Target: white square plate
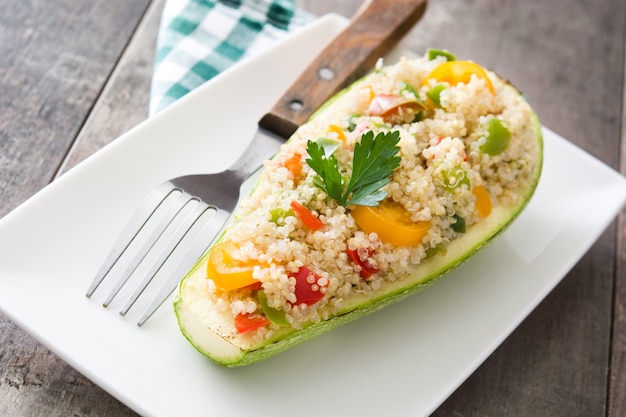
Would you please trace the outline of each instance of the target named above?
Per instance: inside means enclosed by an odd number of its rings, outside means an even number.
[[[290,37],[265,53],[247,61],[207,83],[164,112],[133,129],[53,183],[0,221],[0,309],[62,358],[140,414],[155,416],[318,416],[322,414],[373,416],[426,416],[445,400],[486,358],[570,270],[617,214],[626,199],[626,181],[622,176],[552,132],[545,129],[545,166],[536,195],[518,220],[493,243],[445,279],[409,299],[308,342],[263,363],[239,369],[223,369],[197,353],[179,333],[172,308],[164,305],[142,329],[133,324],[136,317],[124,318],[99,306],[100,299],[88,299],[83,295],[104,256],[145,194],[165,179],[186,173],[222,171],[240,154],[251,137],[257,121],[326,42],[345,26],[346,20],[331,14]]]

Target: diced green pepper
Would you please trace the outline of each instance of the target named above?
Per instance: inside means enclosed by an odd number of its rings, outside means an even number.
[[[292,210],[285,210],[281,208],[275,208],[270,210],[270,221],[278,225],[284,224],[284,220],[286,217],[290,216],[294,216],[294,214]],[[283,219],[283,221],[279,224],[280,219]]]
[[[347,118],[348,124],[348,128],[347,128],[349,132],[353,132],[356,127],[356,124],[354,123],[354,119],[358,117],[359,117],[359,115],[353,114]]]
[[[496,118],[489,119],[488,131],[488,135],[484,144],[480,148],[481,151],[489,155],[496,155],[501,153],[508,147],[511,137],[510,131],[506,128],[501,120]]]
[[[420,97],[418,93],[414,88],[414,87],[409,84],[405,82],[402,82],[402,86],[400,90],[400,96],[401,94],[402,96],[405,91],[413,95],[416,103],[420,106],[421,106],[423,111],[424,110],[428,108],[428,107],[426,103],[420,99]],[[416,115],[419,113],[421,112],[417,112]]]
[[[282,311],[269,306],[267,303],[267,297],[263,290],[260,290],[257,295],[258,299],[264,314],[270,321],[280,326],[288,326],[289,324],[286,318],[285,312]]]
[[[441,84],[438,84],[433,87],[427,92],[426,93],[427,97],[431,100],[436,107],[441,108],[440,96],[441,92],[445,90],[446,89],[445,85]]]
[[[441,56],[447,59],[447,61],[452,61],[456,60],[456,56],[450,52],[445,50],[433,48],[429,48],[427,52],[429,60],[433,60],[439,56]]]
[[[456,232],[459,233],[465,233],[466,231],[466,223],[464,218],[455,214],[453,217],[456,219],[455,223],[451,224],[451,228]]]
[[[409,84],[405,82],[402,82],[401,84],[402,86],[400,90],[400,94],[401,96],[403,92],[406,91],[412,94],[417,98],[419,97],[417,91]]]
[[[447,247],[444,243],[440,243],[434,247],[431,247],[426,250],[426,257],[428,258],[439,254],[443,256],[445,256],[447,252]]]
[[[448,170],[443,170],[443,185],[447,190],[451,191],[465,184],[468,189],[470,188],[470,180],[465,170],[458,166]]]

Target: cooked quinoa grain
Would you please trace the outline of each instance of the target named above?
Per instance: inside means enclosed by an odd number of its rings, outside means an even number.
[[[388,283],[404,279],[427,257],[445,254],[447,244],[463,234],[465,229],[483,220],[491,206],[518,204],[521,197],[518,193],[531,179],[537,169],[538,153],[532,111],[519,93],[505,86],[504,81],[487,70],[486,78],[475,75],[455,85],[428,77],[435,68],[447,62],[442,56],[430,61],[425,57],[416,59],[403,58],[393,66],[379,65],[373,74],[353,86],[310,122],[302,126],[282,148],[276,158],[265,163],[265,170],[252,194],[241,204],[236,221],[228,228],[221,241],[234,242],[236,247],[230,255],[237,265],[253,265],[252,276],[257,283],[235,290],[223,290],[209,277],[203,282],[194,283],[207,302],[195,304],[196,314],[210,322],[220,315],[220,334],[244,349],[285,332],[327,319],[341,312],[352,298],[375,294]],[[410,246],[385,243],[377,232],[363,230],[355,220],[355,206],[342,206],[314,183],[317,175],[307,163],[307,142],[327,138],[339,145],[333,153],[346,178],[351,175],[355,146],[369,130],[375,133],[398,132],[400,163],[383,189],[388,196],[381,204],[399,207],[411,225],[423,225],[424,232],[418,244]],[[271,320],[252,331],[237,331],[234,318],[240,315],[264,314],[258,291],[263,291],[269,308],[281,315],[288,325]],[[296,294],[299,273],[304,274],[312,302],[300,302]],[[313,228],[294,210],[293,201],[305,207],[321,227]],[[441,90],[436,104],[429,96],[435,87]],[[507,133],[498,141],[492,129]]]

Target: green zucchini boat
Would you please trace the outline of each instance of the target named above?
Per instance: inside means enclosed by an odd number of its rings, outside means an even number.
[[[181,331],[196,349],[223,366],[239,366],[261,361],[315,336],[416,293],[464,261],[502,231],[522,211],[536,188],[542,167],[542,138],[539,120],[519,91],[495,74],[470,61],[460,61],[448,52],[431,51],[418,59],[403,58],[390,67],[380,63],[373,72],[332,99],[311,120],[298,129],[266,167],[252,193],[245,197],[223,235],[180,282],[174,303]]]

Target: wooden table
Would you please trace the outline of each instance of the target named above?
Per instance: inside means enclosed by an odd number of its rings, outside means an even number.
[[[0,218],[65,171],[147,117],[147,105],[156,34],[163,0],[53,0],[28,2],[0,0]],[[623,0],[502,1],[432,0],[426,15],[405,41],[405,46],[420,53],[430,46],[443,47],[488,66],[515,82],[533,104],[544,124],[617,170],[625,171],[624,55],[626,6]],[[439,408],[436,416],[626,416],[626,227],[623,216],[614,222],[558,286],[474,374]],[[135,414],[38,343],[4,316],[0,316],[0,416],[131,416]],[[300,0],[300,6],[317,14],[334,11],[350,17],[361,1]]]

